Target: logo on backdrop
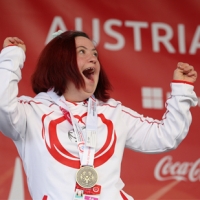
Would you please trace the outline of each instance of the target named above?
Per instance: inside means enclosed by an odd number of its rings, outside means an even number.
[[[200,181],[200,158],[193,162],[189,162],[185,161],[183,162],[177,161],[173,161],[173,157],[169,155],[164,157],[156,164],[154,171],[154,177],[159,181],[175,180],[180,181],[186,181],[195,182]]]
[[[160,110],[165,108],[165,101],[171,97],[171,93],[169,92],[167,92],[164,94],[163,88],[159,87],[155,87],[143,86],[141,89],[142,107],[145,109],[155,109]],[[200,107],[200,97],[198,97],[198,107]]]

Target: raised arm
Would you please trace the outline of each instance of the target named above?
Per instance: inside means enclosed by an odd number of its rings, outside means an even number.
[[[157,153],[175,149],[186,136],[189,130],[190,125],[192,121],[192,117],[190,111],[190,107],[197,105],[198,101],[195,93],[193,90],[194,86],[193,85],[197,78],[197,73],[192,66],[186,63],[178,63],[175,72],[174,70],[173,81],[171,84],[171,97],[167,100],[166,105],[166,111],[163,116],[162,120],[156,120],[151,118],[145,117],[129,109],[124,107],[123,113],[123,118],[126,122],[126,126],[124,126],[128,128],[128,134],[126,144],[126,146],[137,151],[148,153]]]
[[[21,69],[23,66],[25,59],[25,55],[26,47],[23,41],[16,37],[9,37],[4,40],[3,45],[3,49],[0,54],[0,111],[0,131],[7,136],[14,140],[18,140],[25,133],[26,121],[26,115],[24,112],[23,105],[20,104],[17,97],[18,93],[18,83],[21,78]]]

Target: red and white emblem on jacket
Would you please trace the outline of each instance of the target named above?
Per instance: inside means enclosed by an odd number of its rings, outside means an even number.
[[[76,143],[73,144],[69,138],[68,132],[72,129],[71,121],[68,120],[63,116],[52,120],[53,112],[42,116],[42,122],[43,126],[42,131],[42,136],[45,142],[45,144],[50,154],[59,162],[65,165],[70,167],[80,169],[80,161],[79,157],[77,153],[78,152],[77,148],[78,148]],[[113,155],[115,148],[117,137],[113,125],[112,121],[105,118],[104,114],[98,114],[98,117],[101,121],[104,128],[104,133],[99,133],[98,137],[104,134],[104,138],[103,142],[98,150],[95,154],[94,165],[96,167],[100,166],[106,162]],[[78,119],[79,123],[84,125],[83,118],[87,116],[87,112],[81,116],[75,115],[74,117]],[[66,140],[68,137],[68,144],[61,141]],[[71,151],[71,147],[76,149],[76,153],[73,153],[73,148]],[[59,130],[59,128],[64,129],[65,125],[67,130]],[[59,136],[65,134],[65,139],[63,136]],[[67,126],[70,127],[70,129],[67,129]],[[75,135],[70,135],[71,137]]]

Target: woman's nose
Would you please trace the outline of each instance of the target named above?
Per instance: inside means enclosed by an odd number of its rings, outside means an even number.
[[[95,64],[97,61],[97,57],[93,54],[95,53],[91,53],[89,57],[89,62],[91,62]]]

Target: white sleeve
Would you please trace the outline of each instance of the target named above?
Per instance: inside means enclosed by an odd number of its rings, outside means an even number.
[[[1,52],[0,57],[0,114],[0,131],[5,135],[11,138],[15,141],[22,137],[25,132],[26,122],[26,118],[23,106],[18,103],[18,97],[17,99],[18,91],[18,83],[21,78],[21,69],[23,66],[25,59],[25,54],[21,47],[14,46],[4,48]]]
[[[155,120],[151,118],[145,117],[125,107],[123,109],[123,117],[126,129],[128,132],[126,143],[126,147],[130,148],[136,151],[147,153],[156,153],[163,152],[167,151],[171,149],[175,149],[186,136],[189,130],[192,119],[190,111],[190,107],[197,105],[198,101],[192,85],[180,83],[172,83],[171,86],[172,90],[171,97],[167,100],[166,105],[167,110],[163,116],[162,120]]]

